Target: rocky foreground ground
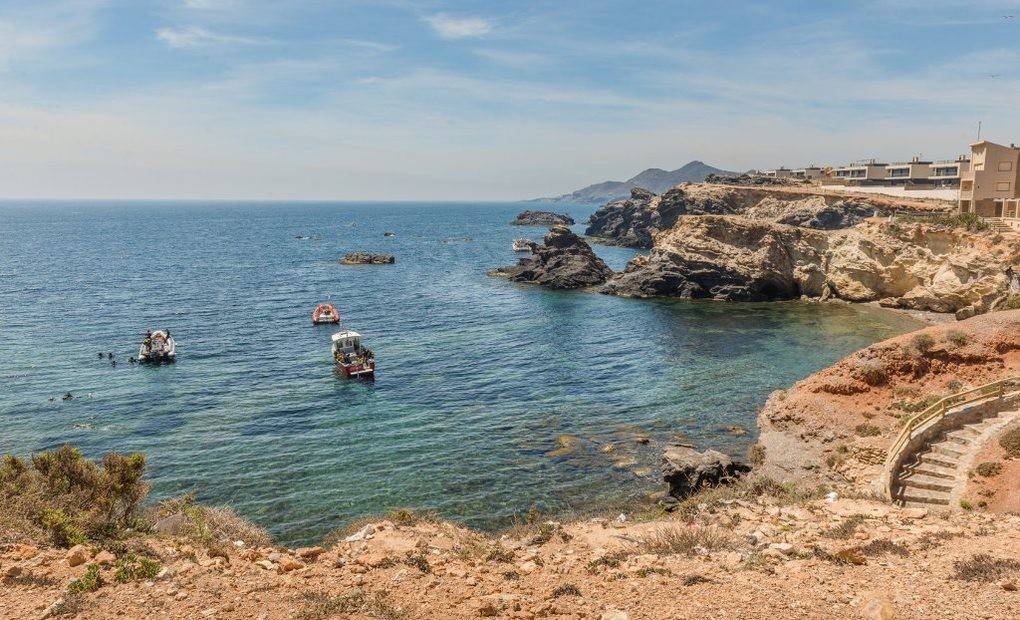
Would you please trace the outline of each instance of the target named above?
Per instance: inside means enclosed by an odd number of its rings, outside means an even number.
[[[810,499],[780,489],[747,485],[709,495],[666,518],[593,519],[569,524],[542,521],[499,536],[486,536],[449,523],[421,520],[408,513],[368,523],[332,547],[285,548],[252,546],[240,541],[216,552],[192,541],[150,536],[135,544],[157,563],[149,573],[117,580],[119,555],[88,546],[66,550],[9,544],[0,554],[4,586],[0,593],[0,613],[3,617],[320,619],[325,618],[592,618],[605,620],[679,618],[1014,618],[1020,615],[1020,516],[939,513],[922,509],[901,509],[865,499]],[[67,594],[67,584],[87,579],[91,571],[102,582],[93,593]]]

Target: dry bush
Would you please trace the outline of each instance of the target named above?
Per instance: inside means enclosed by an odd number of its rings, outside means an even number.
[[[910,347],[918,356],[927,352],[935,345],[935,338],[930,334],[926,332],[922,332],[914,335],[910,340]]]
[[[567,583],[559,586],[552,591],[551,596],[552,598],[556,598],[564,596],[581,596],[581,591],[575,584]]]
[[[878,539],[872,541],[860,548],[860,551],[866,556],[895,555],[902,557],[909,557],[909,551],[904,545],[896,543],[886,539]]]
[[[690,520],[703,511],[711,512],[731,500],[744,500],[751,501],[766,496],[774,503],[781,506],[801,503],[824,497],[826,490],[820,487],[813,489],[802,489],[791,483],[781,483],[767,476],[750,475],[739,479],[734,484],[704,489],[678,503],[672,512],[683,519]]]
[[[436,523],[440,520],[437,514],[431,511],[417,511],[407,508],[399,508],[388,511],[385,515],[384,518],[399,526],[413,526],[422,523]]]
[[[670,526],[664,526],[655,530],[648,536],[637,543],[637,547],[641,553],[646,553],[664,555],[681,555],[692,557],[702,553],[736,548],[738,542],[729,534],[714,528],[693,528]]]
[[[822,533],[823,537],[840,540],[849,538],[855,534],[858,526],[866,520],[865,515],[859,514],[855,514],[850,516],[840,524]]]
[[[98,540],[118,536],[127,528],[135,526],[136,509],[149,492],[149,485],[142,481],[146,463],[144,455],[107,454],[99,464],[85,458],[77,448],[65,444],[57,450],[36,454],[28,462],[7,454],[0,465],[0,534],[4,539],[40,542],[45,537],[54,545],[66,547],[92,540]]]
[[[873,437],[881,434],[881,430],[878,426],[865,423],[856,425],[855,432],[862,437]]]
[[[987,582],[992,582],[1014,571],[1020,570],[1020,561],[1013,559],[1005,559],[995,558],[987,554],[976,554],[965,560],[956,561],[953,566],[954,570],[953,579],[968,581]]]
[[[181,517],[173,534],[193,541],[209,549],[221,548],[238,540],[245,542],[248,546],[263,547],[272,545],[272,538],[265,529],[247,520],[228,507],[210,507],[196,504],[193,496],[189,494],[183,496],[162,501],[146,516],[153,522],[178,515]]]
[[[871,386],[881,386],[888,382],[889,375],[888,370],[885,364],[879,360],[867,359],[860,359],[854,362],[854,367],[850,374]]]
[[[302,609],[296,616],[297,620],[326,620],[330,618],[341,617],[346,618],[358,615],[363,615],[380,620],[400,620],[407,616],[387,601],[385,597],[377,594],[367,594],[358,588],[345,595],[339,596],[331,596],[325,593],[317,592],[304,593],[302,597],[305,603]]]
[[[946,332],[945,335],[946,340],[952,345],[957,348],[965,346],[968,341],[968,335],[961,330],[955,329],[951,329]]]
[[[710,578],[704,576],[699,574],[690,574],[683,577],[682,582],[684,586],[691,586],[699,584],[716,583],[715,581]]]
[[[977,465],[974,470],[977,475],[984,477],[993,477],[999,475],[1002,471],[1002,465],[998,462],[986,461],[988,462],[983,462]]]
[[[760,466],[765,462],[766,450],[764,446],[760,443],[755,443],[748,448],[748,458],[750,463],[754,466]]]
[[[999,442],[1002,447],[1010,458],[1020,458],[1020,426],[1007,431],[1001,435]]]

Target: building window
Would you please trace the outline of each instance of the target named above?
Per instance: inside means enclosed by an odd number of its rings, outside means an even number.
[[[1012,171],[1013,167],[1013,161],[1003,161],[998,163],[998,172],[1007,172]]]
[[[1011,187],[1011,183],[1007,181],[1008,182],[997,182],[996,185],[995,191],[1000,192],[1006,192],[1010,191]]]

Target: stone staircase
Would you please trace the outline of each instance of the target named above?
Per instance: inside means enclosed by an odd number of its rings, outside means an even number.
[[[992,231],[999,232],[1015,232],[1020,231],[1020,229],[1013,227],[1002,218],[996,217],[984,218]]]
[[[991,415],[980,420],[964,424],[955,429],[941,433],[916,453],[915,457],[901,468],[898,477],[900,487],[895,499],[904,506],[928,505],[932,504],[949,505],[956,499],[966,482],[969,469],[973,466],[974,458],[985,442],[1014,420],[1020,417],[1020,411],[1007,411]]]

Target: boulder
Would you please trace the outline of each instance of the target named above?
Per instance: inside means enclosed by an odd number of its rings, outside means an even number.
[[[70,567],[75,567],[85,563],[91,556],[88,549],[85,545],[78,544],[68,550],[65,557],[67,562]]]
[[[539,284],[562,289],[573,289],[594,286],[604,283],[614,272],[594,253],[589,245],[565,226],[555,226],[545,237],[544,244],[533,248],[531,257],[521,258],[518,265],[500,268],[488,273],[492,276],[507,277],[513,281]]]
[[[576,222],[569,215],[561,214],[545,211],[535,211],[527,210],[517,215],[518,216],[510,223],[514,225],[527,226],[544,226],[567,225],[572,225]]]
[[[350,252],[340,259],[340,263],[346,265],[370,265],[395,264],[395,258],[392,254],[360,252]]]
[[[750,471],[750,467],[714,450],[699,452],[689,446],[676,444],[668,446],[663,452],[661,464],[663,477],[669,486],[669,495],[678,499],[683,499],[706,487],[712,487],[731,482],[744,473]]]

